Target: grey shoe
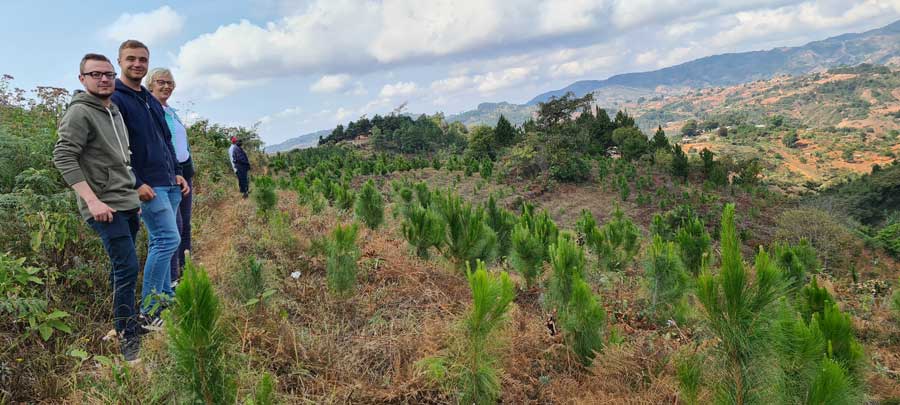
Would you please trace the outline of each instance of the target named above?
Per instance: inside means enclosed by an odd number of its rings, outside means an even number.
[[[124,338],[120,340],[120,348],[123,356],[126,361],[133,364],[139,361],[140,342],[141,340],[139,336],[134,336],[129,338]]]

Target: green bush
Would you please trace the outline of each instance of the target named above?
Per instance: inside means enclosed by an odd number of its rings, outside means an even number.
[[[356,282],[357,274],[357,263],[360,253],[356,243],[358,232],[357,223],[343,226],[339,225],[333,229],[325,247],[327,255],[326,268],[326,276],[329,289],[338,296],[346,296],[353,288]]]
[[[24,326],[29,333],[38,333],[45,342],[57,331],[71,334],[71,329],[64,319],[68,317],[69,313],[59,310],[50,310],[45,291],[44,280],[41,276],[42,269],[24,265],[26,258],[15,258],[5,253],[0,253],[0,319],[9,324]]]
[[[277,203],[277,195],[275,191],[275,182],[270,176],[261,176],[254,179],[253,199],[257,206],[258,212],[263,215],[267,215],[275,206]]]
[[[446,225],[442,216],[438,213],[431,209],[427,209],[417,205],[412,205],[406,212],[405,218],[401,228],[404,236],[410,245],[414,247],[418,257],[426,260],[429,256],[428,250],[432,247],[440,249],[443,244],[446,233]]]
[[[583,212],[582,217],[576,227],[585,237],[585,242],[597,256],[601,267],[608,271],[622,271],[630,264],[640,247],[639,241],[640,233],[637,227],[624,213],[620,208],[616,207],[609,222],[599,228],[591,225],[596,223],[589,212]]]
[[[879,241],[882,247],[891,254],[896,257],[900,257],[900,222],[897,222],[884,227],[880,230],[874,238]]]
[[[685,295],[689,286],[689,276],[679,255],[676,245],[672,242],[665,242],[659,236],[655,236],[653,242],[648,251],[645,263],[645,278],[650,295],[650,309],[658,320],[664,320],[674,319],[680,324],[685,322],[685,313],[687,306]]]
[[[777,263],[781,268],[786,281],[790,289],[795,290],[805,283],[807,275],[815,273],[818,269],[818,262],[815,250],[804,238],[797,245],[776,244],[773,250],[773,256]]]
[[[227,361],[228,350],[225,329],[220,319],[221,307],[212,285],[204,269],[194,265],[188,257],[181,281],[175,291],[175,302],[169,311],[165,312],[166,329],[169,337],[169,349],[176,366],[176,370],[186,384],[193,403],[216,404],[235,404],[236,392],[235,378]]]
[[[550,264],[553,272],[551,276],[549,290],[548,294],[552,303],[558,310],[562,310],[566,308],[571,297],[574,280],[584,278],[584,273],[585,259],[583,251],[573,239],[571,235],[564,233],[559,235],[556,243],[551,246]]]
[[[355,205],[355,211],[356,217],[362,221],[367,227],[374,230],[378,228],[384,221],[384,209],[382,196],[375,186],[373,181],[369,180],[364,185],[358,195]]]

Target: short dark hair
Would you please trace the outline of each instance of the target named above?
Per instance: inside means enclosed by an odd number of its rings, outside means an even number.
[[[93,53],[89,53],[84,55],[80,62],[79,73],[84,75],[84,68],[87,61],[104,61],[111,64],[110,60],[105,56],[101,54]]]
[[[118,51],[120,56],[123,49],[137,49],[144,48],[149,54],[149,48],[143,43],[137,40],[130,39],[123,42],[120,46]]]

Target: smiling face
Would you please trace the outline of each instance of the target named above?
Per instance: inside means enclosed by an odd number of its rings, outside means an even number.
[[[159,73],[153,77],[149,85],[149,90],[164,106],[170,97],[175,88],[175,82],[171,75],[166,73]]]
[[[143,48],[125,48],[119,51],[118,62],[123,76],[131,82],[139,84],[147,73],[149,62],[149,53],[147,49]]]
[[[115,89],[115,84],[114,79],[115,71],[111,63],[106,61],[90,60],[85,61],[83,70],[79,76],[79,79],[87,92],[101,99],[108,99],[113,93]],[[100,72],[99,78],[92,77],[92,73],[95,75]],[[111,72],[113,77],[108,77]]]

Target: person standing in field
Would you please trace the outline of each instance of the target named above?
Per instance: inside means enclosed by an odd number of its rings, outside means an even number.
[[[90,53],[81,58],[79,77],[85,91],[76,91],[64,115],[59,122],[58,139],[53,152],[53,162],[65,181],[76,193],[80,213],[94,231],[98,233],[111,263],[111,280],[114,327],[120,339],[120,350],[127,362],[138,362],[140,337],[135,298],[136,281],[139,267],[135,246],[136,236],[140,226],[138,215],[141,204],[134,186],[135,180],[131,167],[128,131],[119,110],[111,101],[115,86],[116,72],[109,59],[102,55]]]
[[[244,199],[248,197],[249,189],[249,182],[248,175],[250,168],[250,162],[245,152],[242,148],[242,141],[233,135],[231,138],[232,145],[229,149],[229,154],[231,163],[238,180],[239,189]]]
[[[181,276],[181,272],[185,263],[185,252],[191,250],[191,225],[193,186],[194,168],[190,152],[187,130],[174,108],[169,105],[168,101],[177,85],[170,70],[163,68],[155,68],[150,71],[144,80],[144,85],[163,107],[166,123],[172,136],[172,144],[184,178],[191,191],[183,196],[176,212],[176,221],[181,241],[171,261],[171,277],[173,288]]]
[[[190,188],[182,175],[182,170],[172,143],[172,136],[165,119],[165,112],[162,106],[141,83],[147,72],[149,61],[149,50],[142,42],[127,39],[119,48],[118,62],[123,76],[116,80],[114,93],[111,98],[121,112],[128,130],[135,184],[141,203],[141,217],[148,231],[149,241],[148,255],[145,263],[141,296],[142,321],[146,328],[155,329],[162,325],[159,315],[167,299],[173,295],[171,284],[171,260],[181,241],[177,225],[176,213],[183,195],[189,194]]]

